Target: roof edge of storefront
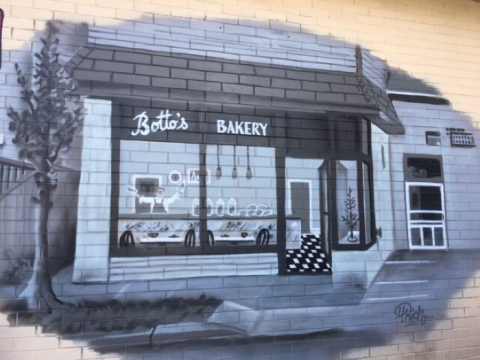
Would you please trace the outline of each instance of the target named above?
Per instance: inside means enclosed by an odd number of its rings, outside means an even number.
[[[171,100],[186,100],[196,102],[223,103],[240,106],[258,106],[309,112],[354,114],[365,117],[388,134],[400,135],[405,133],[404,127],[399,120],[385,90],[381,89],[362,74],[333,71],[309,71],[292,67],[258,64],[197,56],[152,52],[134,49],[128,50],[114,46],[98,45],[89,45],[80,49],[67,65],[72,70],[73,76],[81,84],[78,92],[84,95],[99,97],[167,98]]]

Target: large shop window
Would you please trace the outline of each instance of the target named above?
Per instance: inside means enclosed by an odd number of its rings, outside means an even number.
[[[199,180],[199,146],[195,144],[188,144],[121,140],[120,144],[119,205],[118,237],[120,247],[130,247],[141,246],[148,249],[159,243],[172,247],[184,247],[186,231],[192,230],[198,233],[199,227],[198,216],[193,215],[198,209],[200,193]]]
[[[207,170],[207,179],[206,183],[207,193],[207,226],[209,233],[209,241],[215,241],[215,246],[250,246],[277,245],[276,235],[277,207],[276,186],[275,153],[274,148],[269,148],[242,146],[208,145],[206,158]]]
[[[159,118],[166,112],[151,112],[149,123],[140,122],[131,115],[145,112],[121,107],[112,156],[112,199],[111,252],[117,256],[132,256],[273,253],[284,259],[286,250],[301,250],[307,240],[320,238],[322,250],[330,257],[333,251],[363,251],[375,244],[375,226],[372,179],[372,161],[370,127],[369,122],[358,117],[334,116],[330,117],[314,114],[275,118],[255,117],[238,120],[236,116],[225,114],[190,112],[183,112],[188,129],[178,129],[178,120],[170,129],[160,128]],[[157,130],[142,134],[136,126]],[[435,163],[426,167],[427,174],[434,174]],[[412,169],[420,164],[409,164]],[[246,131],[255,128],[256,132]]]
[[[276,245],[277,211],[275,149],[250,146],[207,145],[176,143],[120,140],[119,180],[119,215],[117,237],[119,247],[135,252],[147,250],[154,253],[175,254],[233,252],[252,252],[251,248],[263,250],[269,247],[275,251]]]

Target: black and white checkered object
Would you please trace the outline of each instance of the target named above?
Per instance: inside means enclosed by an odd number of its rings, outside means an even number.
[[[287,250],[286,259],[287,257],[287,272],[292,273],[332,273],[331,265],[328,257],[321,247],[321,241],[320,237],[312,234],[303,234],[301,237],[301,245],[300,249]]]

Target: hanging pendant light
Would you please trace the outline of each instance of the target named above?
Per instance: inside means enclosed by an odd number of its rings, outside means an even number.
[[[235,179],[237,178],[238,174],[237,175],[236,159],[236,148],[234,145],[234,156],[233,154],[234,166],[232,172],[232,178]]]
[[[251,168],[250,167],[250,161],[249,148],[247,145],[247,168],[246,177],[247,179],[251,179],[253,177]]]
[[[222,175],[222,170],[220,166],[219,149],[219,145],[217,145],[217,161],[216,178],[219,179],[220,179]]]

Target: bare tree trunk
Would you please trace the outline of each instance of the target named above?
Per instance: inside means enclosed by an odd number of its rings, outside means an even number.
[[[23,292],[20,295],[21,298],[26,298],[29,309],[40,309],[43,302],[49,312],[54,308],[63,304],[56,296],[53,290],[51,274],[49,270],[49,252],[48,229],[48,221],[50,206],[50,184],[41,184],[39,194],[39,203],[36,210],[35,229],[35,256],[32,276]]]

